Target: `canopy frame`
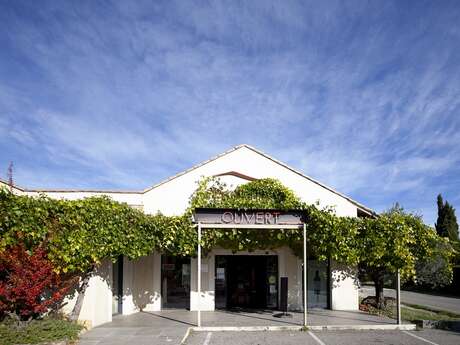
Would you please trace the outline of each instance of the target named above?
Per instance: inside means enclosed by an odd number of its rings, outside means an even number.
[[[202,324],[201,319],[201,261],[202,257],[201,252],[201,247],[202,229],[234,229],[257,230],[287,230],[289,229],[294,230],[303,229],[303,326],[307,327],[307,253],[306,230],[306,225],[304,221],[297,224],[232,224],[210,223],[205,223],[197,222],[198,237],[197,260],[197,266],[198,278],[197,287],[198,292],[197,301],[197,326],[201,327]]]

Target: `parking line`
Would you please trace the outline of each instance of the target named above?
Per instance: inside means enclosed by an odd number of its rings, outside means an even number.
[[[327,345],[322,341],[314,334],[310,331],[308,331],[308,334],[320,345]]]
[[[203,345],[209,345],[210,340],[212,335],[212,332],[208,332],[205,339],[203,343]]]
[[[404,332],[406,334],[407,334],[415,338],[430,344],[435,345],[440,345],[436,343],[421,337],[411,333],[407,331],[401,331]]]

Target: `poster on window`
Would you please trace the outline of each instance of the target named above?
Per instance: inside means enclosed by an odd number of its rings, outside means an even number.
[[[308,304],[309,308],[327,308],[328,292],[327,262],[320,262],[316,260],[308,260],[307,270],[308,288]]]

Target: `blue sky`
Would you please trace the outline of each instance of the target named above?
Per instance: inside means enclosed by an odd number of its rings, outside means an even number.
[[[14,161],[15,183],[28,187],[142,189],[240,143],[250,144],[262,150],[378,211],[386,209],[398,200],[406,209],[423,214],[429,224],[436,218],[435,197],[440,192],[460,210],[460,3],[456,1],[195,1],[14,1],[0,0],[0,174],[4,179],[9,161]]]

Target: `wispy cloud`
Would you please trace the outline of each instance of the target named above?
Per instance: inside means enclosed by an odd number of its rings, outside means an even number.
[[[8,160],[15,161],[17,182],[26,186],[50,187],[143,188],[239,143],[250,143],[320,180],[379,210],[390,207],[397,200],[411,210],[423,211],[428,222],[433,222],[436,193],[442,192],[459,207],[460,85],[459,7],[457,3],[345,2],[269,2],[265,1],[161,2],[34,2],[0,3],[0,156],[6,170]]]

